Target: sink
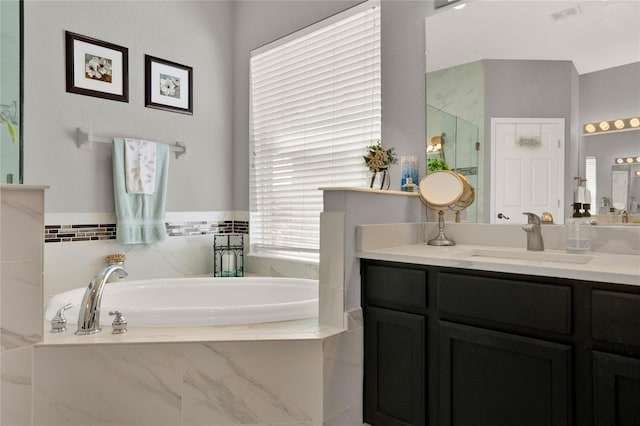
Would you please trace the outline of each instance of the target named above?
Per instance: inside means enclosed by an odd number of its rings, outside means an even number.
[[[459,258],[476,258],[479,260],[483,258],[493,259],[497,260],[504,259],[560,263],[581,264],[586,264],[592,260],[594,256],[575,254],[571,254],[554,252],[522,251],[498,249],[473,249],[460,253]]]

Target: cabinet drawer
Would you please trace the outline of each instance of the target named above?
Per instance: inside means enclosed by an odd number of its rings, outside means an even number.
[[[571,334],[571,287],[550,285],[531,282],[474,276],[450,273],[439,273],[437,279],[438,301],[438,307],[440,311],[485,320],[549,331],[565,334]]]
[[[619,292],[599,290],[592,290],[592,337],[596,339],[617,343],[636,346],[640,347],[640,295]]]
[[[424,311],[427,307],[427,273],[425,270],[409,269],[376,265],[366,265],[364,273],[364,300],[367,305],[376,305],[384,307],[397,308],[411,308]]]

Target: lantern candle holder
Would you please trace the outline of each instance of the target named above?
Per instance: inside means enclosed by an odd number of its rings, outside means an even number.
[[[243,260],[244,246],[244,234],[219,234],[214,236],[214,276],[219,277],[242,277],[244,268]]]

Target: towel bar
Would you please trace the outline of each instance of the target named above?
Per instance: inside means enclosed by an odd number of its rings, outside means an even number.
[[[79,149],[93,149],[93,142],[100,143],[111,143],[114,138],[93,135],[92,130],[85,128],[76,128],[76,144]],[[168,144],[170,151],[175,152],[176,159],[181,159],[185,157],[187,152],[187,148],[185,144],[180,142],[175,142],[175,144]]]

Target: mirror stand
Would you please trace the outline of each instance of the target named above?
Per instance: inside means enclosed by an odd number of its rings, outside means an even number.
[[[455,246],[455,242],[447,237],[444,232],[444,211],[439,209],[438,214],[438,233],[436,237],[428,241],[427,245],[442,246]]]

